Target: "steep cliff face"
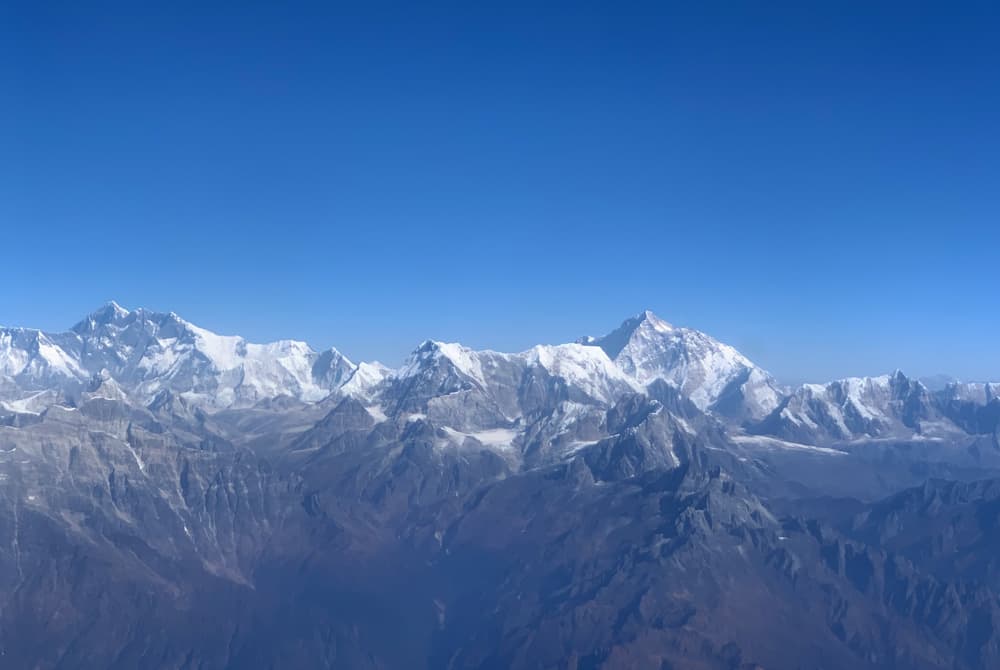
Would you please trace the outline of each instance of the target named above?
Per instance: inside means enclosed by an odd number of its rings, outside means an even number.
[[[870,499],[942,472],[966,480],[999,466],[991,386],[953,386],[933,393],[902,375],[837,383],[785,396],[758,422],[747,383],[758,371],[724,348],[644,314],[598,342],[546,346],[511,355],[427,341],[396,371],[374,364],[352,365],[332,350],[320,355],[295,343],[258,346],[205,332],[178,318],[108,305],[62,336],[8,329],[0,339],[0,587],[0,654],[11,667],[314,668],[534,668],[990,668],[1000,664],[997,635],[996,484],[935,481],[876,502],[821,497],[847,493]],[[736,366],[694,364],[698,341]],[[721,405],[733,388],[741,389],[735,415]]]

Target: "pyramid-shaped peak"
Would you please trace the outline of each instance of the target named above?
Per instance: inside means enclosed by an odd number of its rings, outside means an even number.
[[[425,340],[413,351],[398,373],[402,377],[411,376],[430,366],[434,366],[438,361],[445,360],[455,367],[461,372],[478,380],[482,377],[480,363],[478,359],[479,353],[458,343],[451,343],[434,340]]]
[[[120,305],[116,300],[109,300],[103,305],[101,309],[107,312],[109,312],[116,316],[125,316],[129,314],[129,310]]]
[[[116,300],[109,300],[91,314],[94,316],[101,316],[105,318],[120,318],[128,315],[130,311],[122,306]]]
[[[114,300],[109,300],[88,315],[74,326],[73,330],[77,332],[86,332],[102,325],[114,324],[123,320],[131,314],[129,310],[123,307]]]
[[[658,330],[668,331],[674,329],[674,326],[670,323],[656,315],[655,313],[648,309],[643,311],[634,317],[638,322],[638,326],[646,325]]]
[[[589,337],[581,338],[578,343],[597,346],[603,349],[612,360],[627,347],[638,331],[651,332],[666,334],[675,330],[674,326],[659,317],[649,309],[643,311],[627,319],[615,330],[602,337]]]

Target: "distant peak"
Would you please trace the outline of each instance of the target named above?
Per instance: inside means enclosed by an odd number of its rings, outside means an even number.
[[[100,314],[109,316],[113,318],[119,318],[124,317],[130,314],[130,311],[122,306],[114,300],[109,300],[102,305],[94,314]]]
[[[417,348],[416,353],[425,355],[440,356],[453,361],[467,357],[472,350],[458,343],[451,343],[434,340],[426,340]]]
[[[602,337],[587,337],[577,340],[579,344],[598,346],[604,350],[610,358],[614,359],[629,343],[638,330],[646,332],[650,330],[665,334],[674,330],[674,326],[659,317],[651,311],[647,309],[627,319],[615,330]]]
[[[73,330],[77,332],[84,332],[93,330],[97,326],[110,324],[120,321],[128,316],[132,313],[113,300],[109,300],[74,326]]]
[[[402,373],[409,374],[414,374],[429,360],[441,355],[441,347],[442,343],[434,340],[427,339],[423,341],[410,353],[401,370]]]
[[[422,342],[413,352],[411,355],[425,355],[442,356],[449,359],[461,358],[470,355],[474,355],[478,352],[457,342],[446,342],[437,340],[427,339]]]
[[[483,352],[478,352],[457,343],[451,343],[434,340],[425,340],[410,356],[404,364],[396,373],[398,377],[403,378],[413,376],[428,368],[437,366],[440,362],[445,361],[463,374],[484,385],[483,374],[479,357]]]
[[[127,312],[128,310],[120,305],[118,302],[112,299],[106,302],[105,305],[119,311]]]
[[[647,324],[658,330],[672,330],[674,326],[658,316],[649,309],[643,311],[635,317],[639,324]]]

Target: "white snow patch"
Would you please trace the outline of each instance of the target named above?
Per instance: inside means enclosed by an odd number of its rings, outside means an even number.
[[[373,405],[365,408],[366,410],[378,424],[387,420],[387,416],[384,411],[381,405]]]
[[[830,455],[845,456],[849,454],[845,451],[824,447],[802,444],[765,436],[747,435],[734,435],[730,438],[738,444],[756,447],[779,449],[800,450],[809,451]]]
[[[610,402],[624,391],[641,392],[643,388],[637,381],[622,370],[598,347],[576,344],[565,344],[561,345],[537,345],[521,355],[528,364],[538,365],[554,376],[562,378],[570,385],[579,388],[590,397],[603,402]]]
[[[393,374],[393,370],[375,360],[374,362],[360,362],[351,377],[338,389],[340,393],[363,399],[369,399],[377,387],[388,377]]]
[[[462,432],[449,427],[443,427],[442,430],[454,441],[459,444],[463,444],[466,438],[473,438],[485,446],[496,448],[510,448],[519,434],[517,430],[501,428],[470,432]]]

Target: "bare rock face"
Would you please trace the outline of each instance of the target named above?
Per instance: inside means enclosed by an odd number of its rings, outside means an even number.
[[[427,341],[397,371],[289,342],[259,345],[205,331],[175,316],[108,305],[60,336],[16,328],[0,331],[0,652],[5,667],[310,668],[951,668],[961,670],[1000,667],[997,482],[968,482],[1000,471],[994,387],[956,384],[933,392],[900,374],[783,392],[765,373],[727,346],[644,313],[607,337],[507,354]]]

